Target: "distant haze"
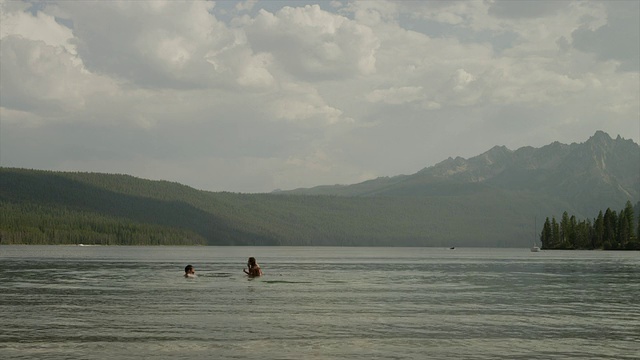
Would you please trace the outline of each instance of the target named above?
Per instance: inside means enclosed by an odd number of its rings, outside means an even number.
[[[608,207],[615,209],[628,201],[637,202],[640,198],[640,147],[631,140],[613,139],[606,133],[599,131],[585,142],[568,145],[555,142],[540,148],[523,147],[514,151],[497,146],[486,152],[470,159],[450,158],[434,166],[423,169],[415,174],[381,178],[347,186],[320,186],[308,189],[298,189],[282,193],[295,194],[372,197],[377,196],[406,197],[468,195],[482,192],[488,188],[533,193],[539,199],[546,197],[567,202],[553,209],[557,215],[571,208],[586,216],[591,216]]]
[[[129,174],[143,178],[175,181],[204,191],[263,192],[337,184],[352,184],[379,177],[411,174],[451,157],[471,158],[498,145],[513,150],[526,146],[541,147],[556,141],[567,144],[583,142],[599,130],[640,144],[640,1],[225,1],[221,2],[133,1],[0,1],[0,167]]]

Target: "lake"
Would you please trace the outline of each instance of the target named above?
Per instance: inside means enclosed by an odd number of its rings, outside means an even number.
[[[526,249],[355,248],[319,247],[111,247],[89,246],[0,246],[0,359],[204,359],[574,359],[640,359],[640,252],[544,251],[535,254]],[[241,272],[249,256],[255,256],[266,275],[250,280]],[[194,265],[198,277],[186,280],[183,276],[186,264]]]

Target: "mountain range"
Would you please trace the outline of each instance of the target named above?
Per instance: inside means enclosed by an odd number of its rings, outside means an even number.
[[[513,151],[499,145],[473,158],[450,158],[412,174],[378,178],[357,184],[325,186],[264,194],[243,194],[203,191],[173,182],[144,180],[127,175],[0,168],[0,242],[12,244],[197,244],[222,245],[430,246],[528,247],[541,229],[534,227],[536,218],[540,226],[546,217],[560,217],[565,211],[579,218],[594,218],[601,209],[621,210],[629,200],[635,205],[640,197],[640,147],[635,142],[598,131],[584,143],[564,144],[556,142],[540,148],[524,147]]]
[[[299,189],[283,192],[290,194],[354,196],[447,196],[468,194],[489,189],[532,192],[541,196],[554,198],[567,203],[570,209],[583,216],[591,216],[598,211],[610,207],[616,209],[628,200],[637,201],[640,197],[640,147],[631,140],[625,140],[619,136],[614,140],[606,132],[598,131],[584,143],[563,144],[556,142],[540,148],[523,147],[514,151],[502,146],[496,146],[481,155],[466,159],[460,157],[447,159],[431,167],[425,168],[414,174],[379,178],[351,185],[320,186],[308,189]]]

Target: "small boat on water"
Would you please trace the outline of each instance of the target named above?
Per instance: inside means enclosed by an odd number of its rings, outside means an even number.
[[[530,249],[531,252],[539,252],[541,248],[536,245],[536,234],[537,222],[535,218],[534,219],[534,230],[533,245]]]

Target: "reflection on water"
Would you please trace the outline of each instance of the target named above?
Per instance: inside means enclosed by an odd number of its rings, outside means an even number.
[[[0,255],[0,357],[13,359],[48,358],[116,359],[235,358],[259,357],[263,359],[369,359],[373,358],[432,359],[466,359],[637,358],[640,341],[640,255],[636,252],[530,252],[526,249],[493,249],[321,248],[145,247],[1,246]],[[247,256],[256,256],[267,275],[249,280],[242,272]],[[199,277],[187,280],[183,276],[185,264],[193,264]]]

